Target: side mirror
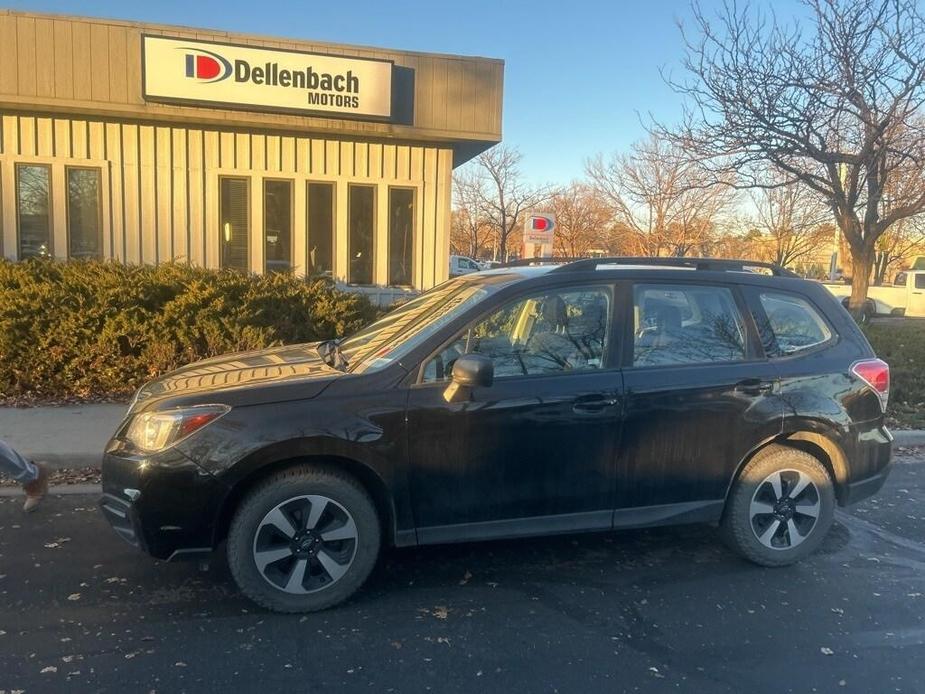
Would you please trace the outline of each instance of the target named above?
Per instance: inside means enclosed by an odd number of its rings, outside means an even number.
[[[467,354],[456,359],[452,371],[452,379],[443,394],[445,400],[449,403],[466,401],[471,400],[471,388],[475,386],[487,387],[492,385],[494,373],[493,362],[486,356],[475,354]]]
[[[484,355],[476,354],[467,354],[458,358],[453,365],[452,374],[452,381],[461,386],[473,387],[477,386],[488,387],[493,385],[494,369],[492,360]]]

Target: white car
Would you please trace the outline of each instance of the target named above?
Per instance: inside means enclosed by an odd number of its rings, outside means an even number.
[[[451,255],[449,259],[449,276],[454,277],[474,272],[482,271],[483,267],[477,261],[465,256]]]
[[[919,318],[925,317],[925,270],[907,270],[897,274],[892,286],[869,286],[868,291],[868,300],[861,318],[865,321],[875,315],[901,315]],[[846,300],[850,297],[852,288],[850,284],[823,283],[832,294]]]

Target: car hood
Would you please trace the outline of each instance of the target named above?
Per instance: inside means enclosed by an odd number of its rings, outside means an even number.
[[[262,350],[227,354],[192,363],[149,382],[138,391],[132,409],[148,409],[154,402],[169,399],[184,399],[188,396],[198,396],[236,392],[239,396],[287,386],[296,386],[298,398],[308,398],[316,396],[331,382],[343,373],[322,362],[315,349],[319,342],[276,347]]]

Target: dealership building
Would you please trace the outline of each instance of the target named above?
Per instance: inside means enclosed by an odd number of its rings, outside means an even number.
[[[105,258],[131,263],[187,262],[210,268],[224,267],[259,273],[286,270],[301,274],[328,273],[341,282],[381,293],[384,288],[426,289],[446,279],[448,268],[452,169],[501,140],[503,61],[244,35],[208,30],[0,10],[0,252],[4,257]]]

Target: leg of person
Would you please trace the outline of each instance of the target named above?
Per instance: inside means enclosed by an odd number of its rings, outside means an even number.
[[[18,452],[2,440],[0,440],[0,474],[10,477],[11,479],[24,485],[35,481],[39,475],[39,470],[37,466],[24,459]]]
[[[30,463],[4,441],[0,440],[0,474],[5,475],[22,484],[27,497],[24,506],[24,511],[29,512],[33,511],[45,496],[48,486],[48,472],[44,465]]]

